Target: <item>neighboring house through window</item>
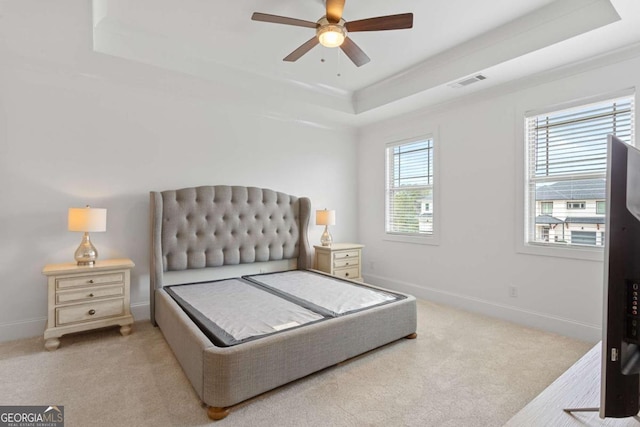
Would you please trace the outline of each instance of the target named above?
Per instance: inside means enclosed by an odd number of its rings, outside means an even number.
[[[433,137],[386,145],[386,208],[385,225],[387,234],[410,236],[427,236],[432,235],[434,230],[433,199],[434,182],[433,165]]]
[[[525,223],[527,244],[538,244],[554,246],[591,246],[600,247],[604,244],[605,222],[606,188],[607,135],[612,134],[632,145],[634,141],[634,100],[632,95],[548,113],[526,116],[527,171],[526,176],[527,185]]]

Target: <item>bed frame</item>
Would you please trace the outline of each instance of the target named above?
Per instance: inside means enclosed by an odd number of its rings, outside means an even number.
[[[416,338],[416,300],[407,294],[405,299],[352,314],[297,328],[231,347],[216,347],[162,288],[166,285],[199,282],[267,272],[311,268],[311,254],[307,234],[311,211],[310,199],[259,188],[234,186],[204,186],[177,190],[150,193],[151,211],[150,303],[152,323],[159,327],[199,397],[208,407],[209,418],[216,420],[226,417],[231,406],[262,393],[403,337]]]

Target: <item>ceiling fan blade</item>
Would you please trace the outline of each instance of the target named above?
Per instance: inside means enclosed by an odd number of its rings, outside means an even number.
[[[314,22],[292,18],[286,17],[255,12],[250,19],[257,21],[273,23],[289,25],[297,26],[301,27],[316,28],[318,24]]]
[[[361,48],[354,43],[348,36],[340,47],[343,51],[351,60],[357,67],[359,67],[369,62],[370,62],[370,58],[363,52]]]
[[[283,61],[292,62],[296,61],[319,43],[318,38],[314,36],[314,37],[306,42],[291,53],[283,59]]]
[[[338,23],[342,17],[344,7],[345,3],[345,0],[326,0],[326,16],[327,20],[331,23]]]
[[[391,15],[365,19],[348,22],[344,25],[349,32],[376,31],[385,30],[408,29],[413,27],[413,13],[404,13],[406,14]]]

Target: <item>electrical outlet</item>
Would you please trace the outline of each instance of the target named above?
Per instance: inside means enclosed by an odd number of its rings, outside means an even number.
[[[509,297],[516,298],[517,298],[518,294],[518,290],[517,287],[513,286],[509,286],[508,289],[508,291]]]

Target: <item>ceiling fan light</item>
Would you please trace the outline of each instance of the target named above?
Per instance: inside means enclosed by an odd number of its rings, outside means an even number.
[[[320,44],[326,47],[339,47],[344,41],[346,36],[346,32],[342,26],[336,25],[327,25],[318,29],[317,34]]]

